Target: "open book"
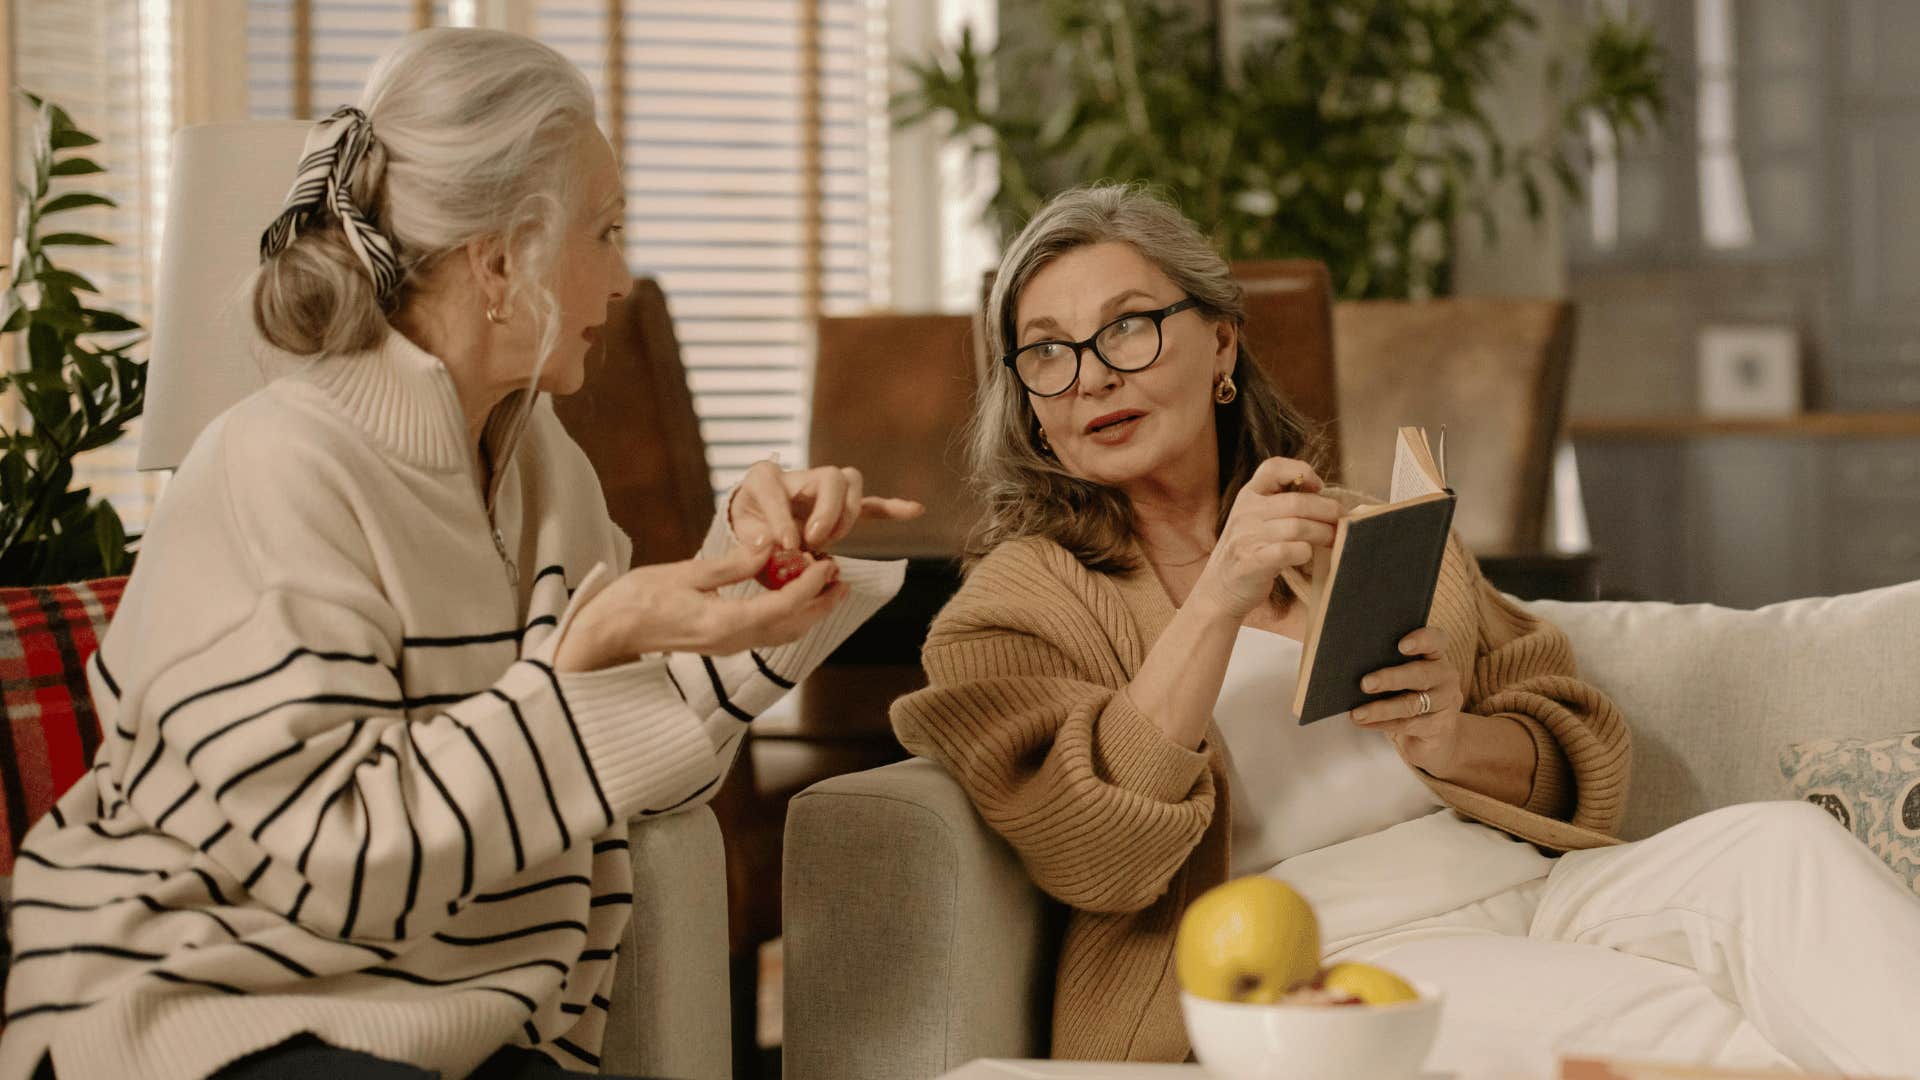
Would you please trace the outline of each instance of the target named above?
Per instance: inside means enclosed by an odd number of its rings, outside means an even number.
[[[1338,715],[1375,698],[1359,689],[1364,675],[1413,660],[1399,652],[1398,643],[1407,634],[1426,625],[1448,539],[1455,501],[1444,477],[1444,430],[1440,438],[1437,457],[1421,428],[1399,428],[1389,503],[1358,507],[1340,520],[1326,565],[1314,567],[1309,617],[1292,711],[1302,724]]]

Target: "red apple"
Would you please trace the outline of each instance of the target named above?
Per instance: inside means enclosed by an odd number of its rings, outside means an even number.
[[[778,590],[800,576],[813,561],[803,552],[776,548],[765,565],[755,574],[755,580],[770,590]]]

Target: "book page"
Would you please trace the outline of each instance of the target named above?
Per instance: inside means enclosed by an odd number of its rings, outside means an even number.
[[[1423,429],[1404,427],[1398,430],[1390,490],[1389,501],[1395,503],[1444,490],[1444,486],[1436,472]]]

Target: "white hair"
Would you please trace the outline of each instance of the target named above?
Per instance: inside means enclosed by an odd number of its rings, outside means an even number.
[[[348,186],[356,204],[393,241],[405,277],[385,307],[334,218],[302,231],[286,249],[263,263],[254,288],[254,322],[268,342],[293,354],[319,357],[374,348],[387,332],[387,318],[417,292],[423,274],[441,258],[475,240],[496,235],[506,247],[510,269],[507,307],[532,310],[538,330],[538,367],[557,343],[561,312],[550,283],[568,225],[574,142],[596,122],[591,86],[577,68],[547,45],[506,31],[440,27],[409,34],[379,60],[358,103],[372,125],[373,144]]]

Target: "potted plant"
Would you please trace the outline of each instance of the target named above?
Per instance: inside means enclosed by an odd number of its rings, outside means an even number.
[[[1041,0],[1021,14],[1044,24],[1043,33],[1008,33],[988,52],[964,31],[957,44],[907,68],[914,87],[895,99],[900,123],[944,117],[955,139],[998,158],[998,186],[987,212],[1003,228],[1018,227],[1051,193],[1098,178],[1154,184],[1207,228],[1229,259],[1310,257],[1327,263],[1344,298],[1418,298],[1449,293],[1454,221],[1476,217],[1491,231],[1493,198],[1517,186],[1533,219],[1542,215],[1551,183],[1577,197],[1590,117],[1597,117],[1623,146],[1663,110],[1661,54],[1647,27],[1595,7],[1575,55],[1550,64],[1554,117],[1537,139],[1515,141],[1489,118],[1482,99],[1536,19],[1523,0],[1274,0],[1240,7],[1276,30],[1227,49],[1215,18],[1177,0]]]
[[[0,334],[14,335],[12,363],[0,373],[0,586],[52,583],[126,573],[134,555],[115,509],[84,486],[74,487],[74,459],[118,440],[142,409],[146,366],[129,352],[141,339],[139,324],[97,303],[94,283],[54,262],[53,252],[61,247],[107,246],[110,242],[88,233],[58,230],[50,218],[85,207],[115,205],[107,197],[90,191],[53,191],[54,179],[103,173],[99,163],[73,152],[99,141],[75,126],[65,110],[26,93],[35,114],[31,176],[16,186],[21,203],[9,285],[0,298]]]

